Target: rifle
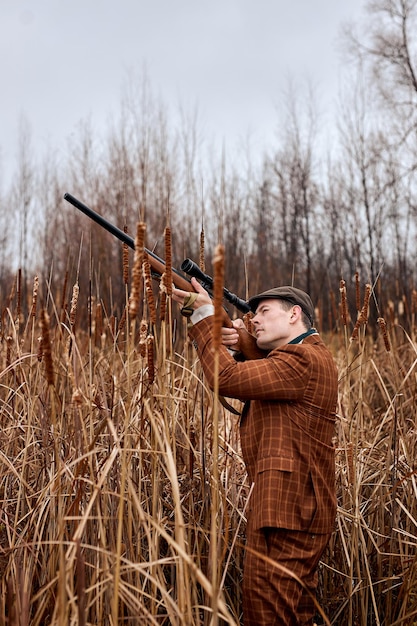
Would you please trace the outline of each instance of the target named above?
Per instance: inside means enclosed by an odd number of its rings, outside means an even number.
[[[76,198],[69,193],[65,193],[63,198],[120,240],[134,250],[135,248],[134,240],[128,234],[109,222],[99,214]],[[192,277],[196,277],[201,283],[204,288],[210,292],[213,288],[213,279],[202,271],[195,262],[188,258],[180,265],[182,270]],[[151,268],[159,277],[165,270],[165,263],[162,259],[149,249],[145,248]],[[251,309],[246,302],[225,288],[223,292],[226,299],[243,313],[248,313]],[[172,267],[173,275],[173,283],[178,288],[187,291],[194,291],[190,282],[176,269]]]
[[[69,193],[64,193],[64,199],[131,248],[135,249],[134,241],[128,234],[109,222],[102,216]],[[190,276],[198,279],[206,290],[210,292],[213,288],[213,279],[202,271],[194,261],[186,258],[181,265],[181,269]],[[261,358],[267,354],[256,347],[253,336],[244,330],[239,330],[240,342],[240,349],[243,355],[247,358]],[[149,258],[149,263],[153,271],[160,277],[165,270],[165,263],[162,259],[149,249],[145,248],[145,251]],[[250,309],[249,305],[235,294],[231,293],[228,289],[224,288],[223,292],[224,298],[232,304],[239,310],[244,313],[248,313]],[[194,291],[191,283],[176,269],[172,267],[172,277],[174,285],[178,288],[187,291]],[[232,327],[232,323],[226,311],[224,311],[224,326],[228,327]]]

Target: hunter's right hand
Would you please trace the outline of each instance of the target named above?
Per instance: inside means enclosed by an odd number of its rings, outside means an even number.
[[[237,319],[232,321],[232,327],[222,327],[221,336],[222,334],[222,344],[233,350],[240,351],[239,340],[240,336],[239,335],[238,329],[245,329],[244,323],[242,319]]]

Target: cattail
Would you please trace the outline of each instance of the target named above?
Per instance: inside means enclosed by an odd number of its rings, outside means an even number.
[[[166,275],[165,272],[164,272],[161,278],[160,285],[160,319],[161,321],[165,321],[166,317],[167,303],[167,287],[165,284],[166,279]],[[171,286],[171,290],[172,292],[172,288]]]
[[[49,386],[54,386],[54,374],[52,357],[50,335],[50,321],[49,316],[45,309],[42,309],[41,316],[42,344],[43,348],[43,352],[45,367],[45,375]]]
[[[358,313],[361,310],[360,297],[360,289],[359,274],[356,270],[355,275],[355,283],[356,303],[356,309]]]
[[[386,351],[390,352],[391,351],[391,347],[389,338],[388,334],[385,320],[383,317],[379,317],[377,320],[378,325],[382,333],[385,347]]]
[[[70,314],[69,318],[70,324],[71,329],[73,329],[75,324],[77,308],[78,303],[79,291],[79,287],[78,282],[76,282],[73,287],[72,297],[71,301]]]
[[[152,287],[152,283],[151,270],[148,258],[145,253],[143,264],[143,271],[145,283],[145,288],[146,298],[148,306],[150,318],[152,324],[156,324],[156,309],[154,296]]]
[[[6,357],[6,367],[9,367],[11,363],[11,355],[13,339],[11,336],[7,336],[6,340],[7,344]]]
[[[127,244],[123,242],[123,281],[126,286],[129,282],[129,248]],[[127,233],[128,231],[126,224],[124,227],[124,232]]]
[[[357,338],[360,326],[367,323],[369,315],[369,302],[372,289],[371,284],[366,284],[365,291],[364,302],[356,321],[351,337],[352,340]]]
[[[411,306],[411,310],[413,315],[415,315],[417,312],[417,290],[413,289],[412,291]]]
[[[139,351],[142,357],[145,357],[146,353],[146,341],[148,333],[148,322],[144,319],[142,319],[140,324],[139,335]]]
[[[361,323],[366,324],[368,320],[369,314],[369,304],[372,287],[370,284],[366,284],[365,287],[364,303],[363,304],[360,315]]]
[[[166,226],[164,235],[165,241],[165,270],[164,274],[162,278],[164,284],[166,288],[166,292],[168,296],[172,296],[172,244],[171,229]]]
[[[351,340],[355,340],[358,337],[359,329],[361,322],[360,314],[359,313],[354,327],[351,336]]]
[[[151,334],[147,337],[146,344],[147,363],[148,369],[148,381],[151,385],[154,381],[155,374],[154,357],[154,338]]]
[[[126,305],[123,309],[123,312],[120,320],[118,326],[118,332],[119,334],[122,333],[126,325],[127,309]]]
[[[39,280],[38,276],[35,276],[34,280],[33,289],[32,301],[31,312],[31,318],[35,318],[36,314],[37,304],[38,294],[39,284]]]
[[[38,338],[38,345],[37,358],[38,362],[41,362],[43,357],[43,345],[42,336]]]
[[[223,323],[224,312],[223,307],[224,272],[224,268],[225,264],[224,259],[224,248],[222,244],[218,244],[215,251],[213,265],[214,272],[213,291],[213,301],[215,312],[214,311],[213,332],[213,340],[214,348],[217,349],[221,343],[221,330]]]
[[[101,302],[96,304],[95,317],[95,337],[96,343],[98,342],[101,337],[103,333],[103,314]]]
[[[344,326],[347,326],[348,320],[348,309],[347,304],[346,289],[346,285],[344,279],[340,280],[340,286],[339,291],[340,289],[341,303],[341,313],[342,321]]]
[[[136,316],[139,310],[139,305],[141,293],[142,280],[142,268],[144,253],[144,247],[146,227],[145,222],[138,222],[135,243],[134,261],[132,271],[132,283],[129,301],[129,313],[132,318]]]
[[[200,268],[203,272],[207,271],[205,269],[205,234],[203,226],[200,233],[200,245],[199,260],[199,264]]]

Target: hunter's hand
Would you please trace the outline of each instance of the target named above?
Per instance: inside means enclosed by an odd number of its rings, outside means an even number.
[[[245,329],[244,323],[242,319],[237,319],[232,321],[232,327],[222,327],[221,333],[222,337],[222,344],[234,350],[239,351],[239,341],[240,337],[239,334],[238,329]]]
[[[172,293],[172,299],[180,304],[182,314],[187,316],[191,315],[193,311],[206,304],[212,304],[212,301],[208,293],[200,284],[194,277],[190,279],[194,292],[188,292],[174,287]]]

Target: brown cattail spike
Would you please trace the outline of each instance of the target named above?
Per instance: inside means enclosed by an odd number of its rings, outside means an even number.
[[[200,268],[203,272],[207,271],[205,269],[205,237],[204,228],[202,227],[200,234],[200,243],[199,264]]]
[[[385,347],[387,352],[391,351],[391,346],[387,330],[386,323],[383,317],[379,317],[377,321],[380,329],[382,333]]]
[[[35,276],[34,280],[33,289],[32,301],[31,312],[31,316],[33,319],[36,315],[37,304],[38,294],[39,284],[39,280],[38,276]]]
[[[77,308],[79,293],[79,287],[78,283],[75,283],[73,287],[72,298],[71,302],[70,315],[69,320],[71,329],[72,331],[75,325]]]
[[[342,321],[344,326],[347,326],[348,322],[348,309],[347,304],[346,289],[346,285],[344,279],[340,280],[340,286],[339,291],[340,289],[341,303],[341,313]]]
[[[45,375],[49,386],[54,386],[54,375],[52,355],[51,349],[50,332],[50,321],[49,316],[45,309],[42,309],[41,316],[42,344],[45,369]]]
[[[223,322],[223,301],[224,279],[224,270],[225,266],[224,255],[224,248],[222,244],[218,244],[216,247],[213,264],[214,273],[213,292],[213,301],[215,312],[214,311],[213,332],[213,338],[214,348],[217,349],[221,343],[221,330]]]
[[[129,301],[129,313],[132,317],[132,318],[136,316],[139,310],[140,299],[142,283],[142,268],[144,253],[144,246],[146,227],[143,221],[137,224],[137,229],[135,243],[134,261],[132,271],[132,283]]]
[[[172,297],[172,282],[173,284],[172,275],[172,244],[171,229],[167,226],[164,233],[165,243],[165,270],[163,278],[163,283],[165,286],[167,295]]]
[[[154,381],[155,374],[154,355],[154,338],[151,334],[147,337],[146,348],[147,359],[148,371],[148,381],[151,385]]]
[[[355,283],[356,303],[356,309],[358,313],[361,310],[360,289],[359,274],[356,270],[355,275]]]
[[[123,242],[123,281],[125,285],[127,285],[129,281],[129,248],[127,244]],[[124,227],[124,232],[127,233],[128,231],[126,224]]]
[[[142,357],[145,357],[146,353],[146,343],[148,331],[148,322],[144,319],[142,319],[140,324],[139,335],[139,351]]]
[[[143,270],[145,282],[145,288],[146,296],[149,312],[150,319],[153,325],[156,323],[156,311],[155,300],[152,287],[152,281],[151,270],[148,258],[146,254],[144,255]]]

